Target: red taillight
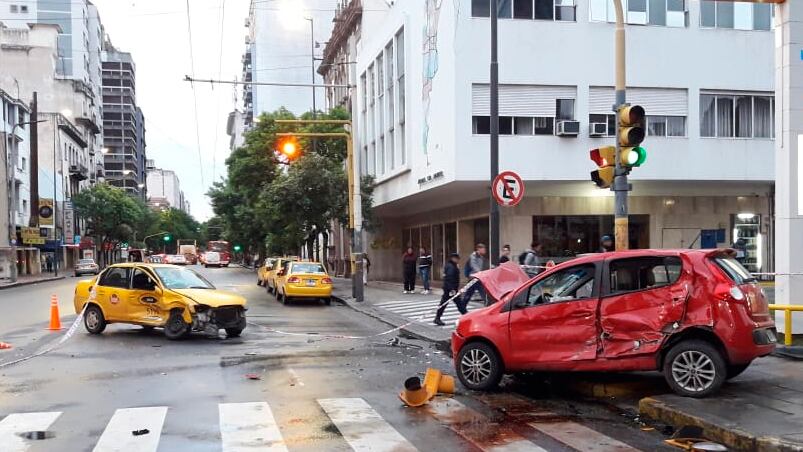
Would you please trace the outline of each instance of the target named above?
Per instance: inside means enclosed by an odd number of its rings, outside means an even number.
[[[300,278],[296,277],[290,277],[287,279],[287,283],[293,284],[296,283],[300,283]]]
[[[322,284],[332,284],[332,279],[327,277],[326,277],[321,280]]]

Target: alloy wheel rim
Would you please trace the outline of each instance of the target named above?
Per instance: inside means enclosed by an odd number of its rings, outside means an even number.
[[[470,349],[463,357],[461,361],[461,372],[467,381],[474,385],[479,385],[490,377],[492,370],[492,362],[490,357],[483,350],[477,349]]]
[[[714,363],[708,355],[699,351],[690,350],[681,353],[674,359],[671,370],[674,381],[683,389],[692,392],[700,392],[706,390],[713,384],[716,377],[716,369]]]
[[[87,326],[91,329],[96,329],[99,324],[99,319],[98,315],[96,311],[92,310],[87,313]]]

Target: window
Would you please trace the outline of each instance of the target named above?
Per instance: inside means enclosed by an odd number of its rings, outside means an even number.
[[[773,12],[771,4],[761,3],[735,2],[719,2],[712,0],[701,0],[701,16],[700,23],[701,27],[712,28],[720,28],[744,30],[771,30],[772,26],[772,18]]]
[[[155,284],[152,279],[148,273],[141,269],[138,268],[134,270],[131,285],[132,289],[144,290],[148,290],[151,286],[151,284]]]
[[[600,248],[600,238],[605,235],[613,235],[614,225],[614,215],[539,215],[533,216],[532,231],[533,229],[532,241],[540,243],[543,247],[543,257],[571,257],[581,254],[598,252]],[[649,232],[650,220],[649,215],[631,215],[629,225],[629,249],[649,248]]]
[[[405,166],[406,162],[405,133],[405,120],[406,116],[405,107],[405,59],[404,55],[405,51],[404,30],[402,29],[396,35],[396,56],[397,88],[398,122],[399,149],[400,157],[400,164]]]
[[[584,265],[563,270],[555,273],[546,278],[539,281],[530,287],[527,295],[526,306],[534,306],[552,303],[584,299],[592,297],[594,290],[594,284],[595,266],[591,265]]]
[[[523,1],[519,0],[514,2],[513,9],[513,17],[519,19],[533,19],[533,4],[532,0],[527,0]]]
[[[519,19],[554,20],[563,21],[576,21],[575,6],[575,0],[498,0],[497,16],[501,19],[508,19],[510,18]],[[490,0],[471,0],[471,11],[472,17],[490,17]]]
[[[107,287],[128,288],[131,267],[114,267],[105,272],[98,285]]]
[[[648,136],[657,136],[680,137],[686,136],[685,126],[686,122],[686,118],[681,116],[647,116],[647,132]]]
[[[714,259],[714,260],[717,265],[731,280],[740,285],[747,283],[755,282],[756,278],[751,275],[745,268],[745,267],[734,258],[730,257],[721,257]]]
[[[607,124],[605,136],[615,136],[616,132],[616,116],[613,114],[589,114],[589,123],[603,123]]]
[[[610,293],[615,294],[657,288],[673,284],[679,279],[682,267],[681,260],[673,255],[668,257],[651,257],[624,259],[616,260],[610,263]]]
[[[563,120],[574,120],[574,107],[575,99],[556,99],[556,118],[558,121]]]
[[[472,0],[471,4],[472,6],[472,17],[490,17],[490,0]]]
[[[548,117],[534,117],[534,135],[554,135],[554,118]]]
[[[11,13],[17,13],[18,11],[18,6],[16,5],[10,5],[10,7],[9,8]]]
[[[486,116],[474,116],[472,119],[473,125],[472,129],[474,134],[490,134],[490,117]]]
[[[533,135],[533,118],[529,117],[514,117],[514,135]]]
[[[512,124],[512,117],[507,117],[499,116],[499,135],[511,135],[513,127]]]
[[[625,19],[627,23],[632,24],[651,25],[677,27],[686,27],[686,0],[623,0],[623,8],[626,15]],[[589,15],[591,21],[608,22],[615,22],[615,12],[612,0],[590,0],[590,10]]]
[[[21,5],[20,8],[20,12],[23,13],[28,13],[28,6],[26,5]]]
[[[702,94],[700,100],[700,112],[701,118],[700,131],[701,137],[774,138],[774,98],[770,96]]]
[[[24,171],[27,169],[27,161],[25,157],[21,157],[21,164],[20,168],[23,172]]]

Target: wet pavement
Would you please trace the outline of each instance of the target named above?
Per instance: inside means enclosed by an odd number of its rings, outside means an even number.
[[[100,336],[89,336],[82,327],[61,347],[44,356],[0,370],[0,450],[23,451],[155,450],[164,451],[275,450],[308,451],[337,450],[430,450],[453,451],[496,450],[662,450],[664,435],[641,424],[634,416],[597,401],[559,396],[540,380],[506,378],[500,391],[486,394],[470,393],[459,387],[455,397],[438,397],[425,408],[406,408],[397,397],[404,379],[434,367],[451,374],[451,359],[431,343],[402,335],[394,346],[386,342],[397,335],[374,336],[390,328],[386,324],[337,303],[329,307],[317,302],[298,302],[283,306],[255,284],[255,273],[241,268],[207,269],[195,267],[220,288],[239,293],[249,299],[249,325],[241,338],[229,339],[196,334],[186,341],[170,342],[160,332],[127,325],[112,325]],[[70,279],[0,291],[0,341],[13,343],[14,349],[0,351],[0,365],[52,343],[64,333],[45,332],[50,294],[58,294],[65,328],[72,322],[71,297],[76,279]],[[322,334],[372,336],[366,339],[330,339]],[[266,330],[262,326],[298,335],[282,335]]]

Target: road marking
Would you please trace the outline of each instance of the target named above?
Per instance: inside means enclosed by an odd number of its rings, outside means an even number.
[[[582,425],[569,421],[562,422],[546,422],[542,423],[530,422],[528,425],[553,438],[575,449],[588,452],[635,452],[639,450],[628,445]]]
[[[527,451],[546,452],[546,450],[533,443],[512,430],[509,426],[496,422],[452,398],[436,397],[426,407],[433,416],[453,431],[481,450],[491,452],[512,452]]]
[[[60,412],[36,412],[34,413],[18,413],[10,414],[0,421],[0,445],[2,445],[2,450],[8,452],[24,452],[32,445],[29,441],[18,435],[22,433],[38,431],[46,431],[62,413]]]
[[[330,418],[344,438],[355,451],[369,451],[373,452],[386,451],[400,452],[409,451],[416,451],[418,450],[391,426],[364,400],[360,398],[338,398],[334,399],[317,399],[319,404]]]
[[[255,402],[251,403],[233,403],[219,404],[220,429],[222,440],[222,452],[243,452],[259,450],[259,451],[286,452],[287,448],[269,405],[264,402]]]
[[[163,425],[168,407],[142,407],[135,408],[118,409],[112,417],[106,427],[93,451],[98,452],[115,452],[119,451],[134,452],[151,452],[157,449]],[[149,432],[134,436],[133,431],[144,432],[145,429]]]
[[[287,368],[289,374],[290,372],[292,379],[291,377],[291,382],[297,385],[302,387],[305,386],[303,382],[293,368]]]

